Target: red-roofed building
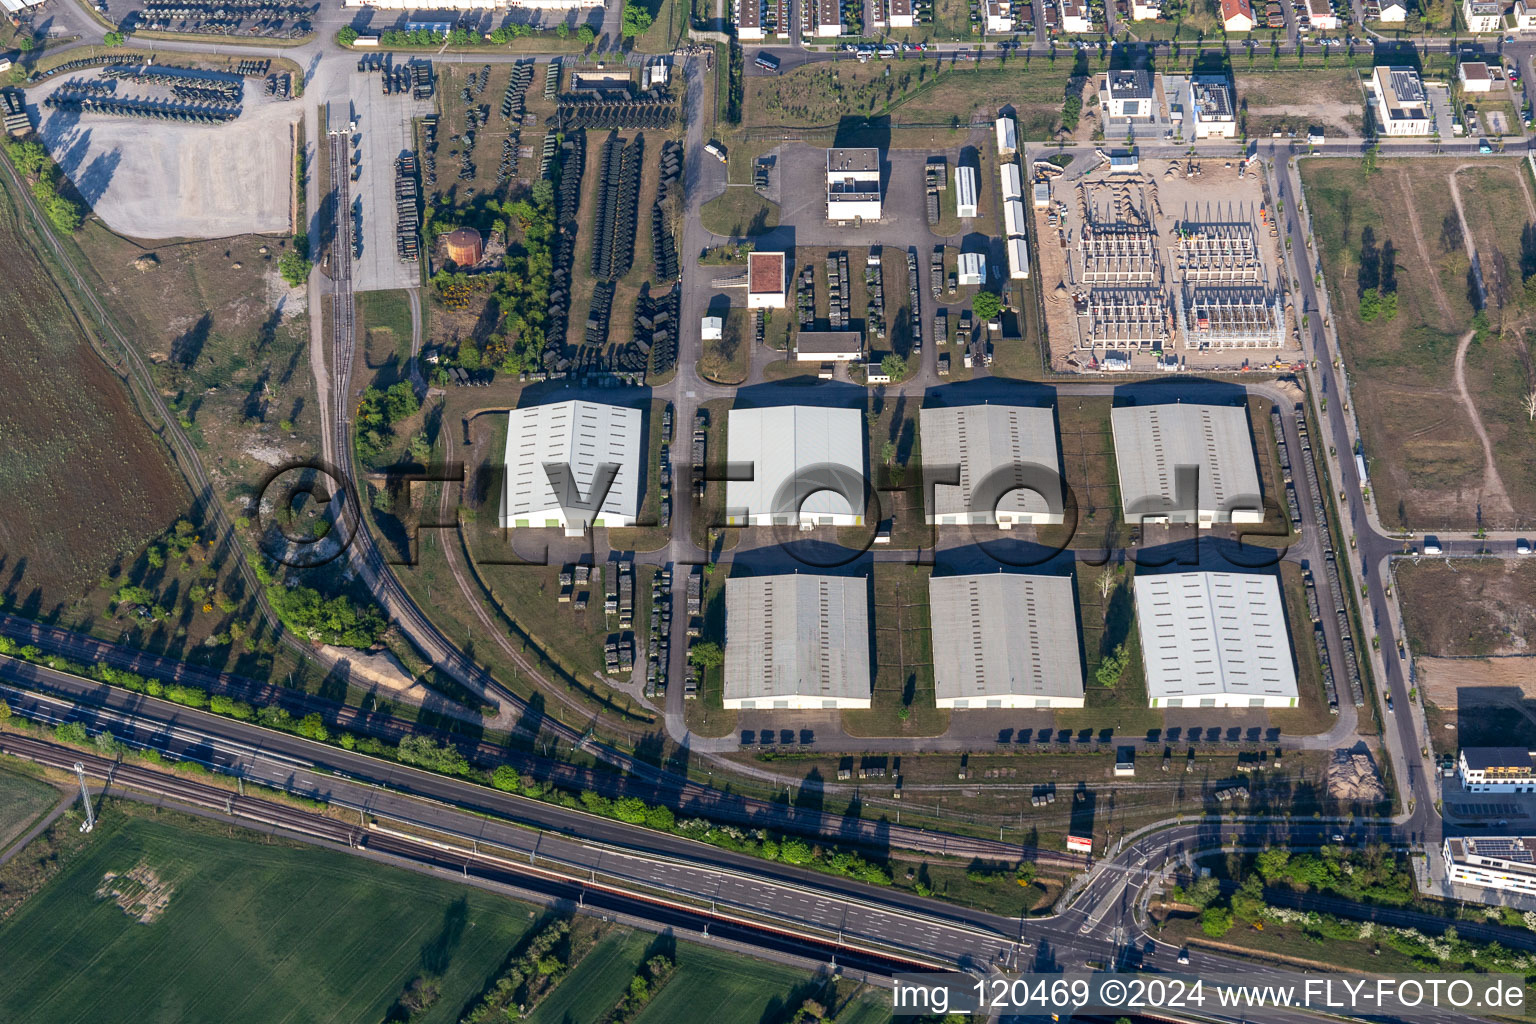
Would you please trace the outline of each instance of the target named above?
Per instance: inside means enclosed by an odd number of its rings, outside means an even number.
[[[786,258],[784,253],[754,253],[749,254],[747,308],[786,308],[785,270]]]
[[[1229,32],[1247,32],[1252,30],[1255,25],[1250,0],[1221,0],[1221,14],[1225,29]]]

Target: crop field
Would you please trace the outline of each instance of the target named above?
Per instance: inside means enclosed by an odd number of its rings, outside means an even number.
[[[147,810],[109,808],[86,849],[0,928],[0,943],[7,952],[7,983],[0,991],[0,1016],[10,1020],[179,1022],[190,1020],[272,1022],[381,1020],[411,980],[427,974],[439,978],[440,998],[413,1021],[450,1023],[496,971],[531,923],[527,909],[507,900],[330,851],[229,838],[223,827]]]
[[[0,769],[0,851],[4,851],[9,844],[29,828],[36,819],[58,802],[60,795],[56,789],[42,781],[23,773]]]
[[[1531,386],[1520,240],[1521,227],[1536,218],[1525,174],[1514,161],[1485,161],[1465,172],[1452,160],[1383,161],[1368,182],[1358,161],[1303,161],[1303,178],[1328,281],[1369,464],[1373,496],[1384,524],[1420,529],[1494,527],[1529,522],[1536,507],[1536,474],[1527,457],[1532,428],[1520,404]],[[1362,256],[1390,251],[1397,280],[1396,317],[1362,318],[1360,305]],[[1487,328],[1474,331],[1477,293],[1465,244],[1469,235],[1476,247],[1488,291]],[[1464,199],[1465,228],[1457,210],[1457,195]],[[1464,380],[1456,379],[1459,356]]]
[[[35,615],[73,601],[115,562],[131,555],[187,506],[188,495],[164,450],[136,411],[123,384],[95,354],[33,244],[19,224],[8,192],[0,192],[0,245],[7,253],[7,283],[0,296],[0,316],[5,324],[5,359],[0,362],[0,393],[25,399],[0,402],[0,492],[6,496],[0,522],[0,602]]]
[[[762,1021],[778,1019],[774,1012],[792,1010],[807,996],[820,990],[805,973],[785,966],[724,953],[711,948],[681,942],[677,948],[678,972],[637,1018],[635,1024],[669,1024],[691,1020],[716,1024],[758,1024]]]
[[[601,1020],[606,1012],[612,1009],[627,990],[631,979],[644,960],[645,952],[656,936],[626,929],[616,931],[604,937],[560,983],[557,989],[541,1002],[529,1018],[529,1024],[560,1024]]]

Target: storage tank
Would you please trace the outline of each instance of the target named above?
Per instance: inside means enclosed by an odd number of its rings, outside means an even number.
[[[466,267],[477,265],[483,255],[483,243],[479,232],[472,228],[461,228],[453,231],[445,237],[446,257],[460,266]]]

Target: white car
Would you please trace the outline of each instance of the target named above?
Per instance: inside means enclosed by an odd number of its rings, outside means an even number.
[[[1533,552],[1530,542],[1524,539],[1517,540],[1515,549],[1517,554],[1522,555],[1529,555]]]

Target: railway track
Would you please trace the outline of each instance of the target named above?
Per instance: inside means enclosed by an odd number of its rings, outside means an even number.
[[[107,781],[103,791],[117,788],[125,798],[168,800],[184,807],[220,815],[254,827],[266,827],[376,856],[409,862],[412,866],[451,871],[456,876],[515,889],[514,896],[531,897],[589,914],[630,917],[656,930],[693,932],[769,952],[799,956],[823,964],[830,957],[845,966],[880,978],[907,971],[943,969],[943,962],[872,947],[852,940],[799,932],[789,927],[743,918],[728,911],[689,906],[653,894],[637,893],[596,879],[576,878],[484,851],[464,850],[392,830],[352,824],[289,806],[12,733],[0,733],[0,752],[70,773],[79,762],[88,775]]]

